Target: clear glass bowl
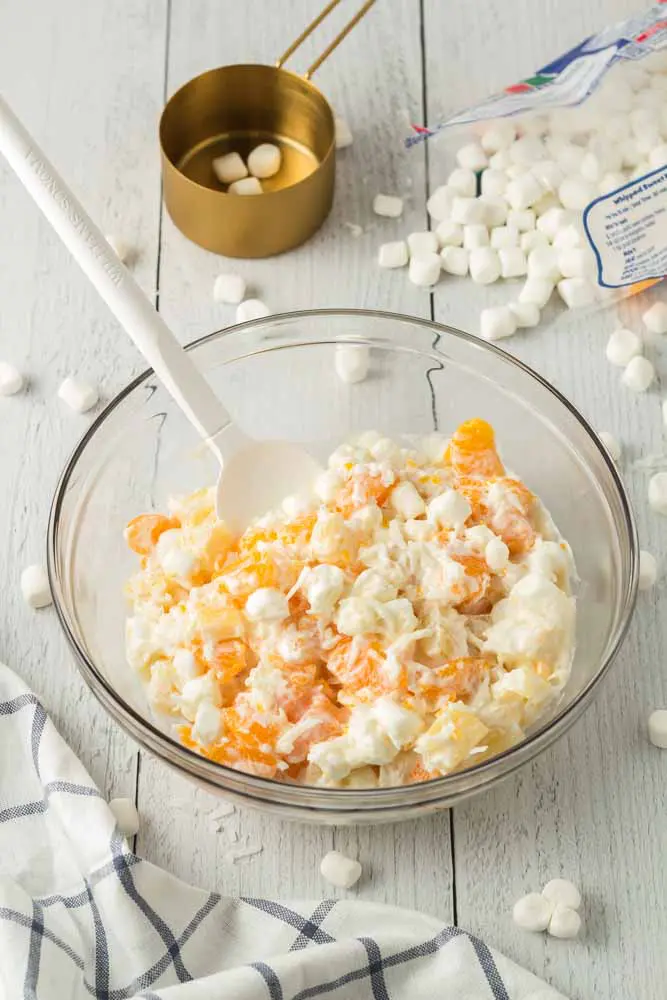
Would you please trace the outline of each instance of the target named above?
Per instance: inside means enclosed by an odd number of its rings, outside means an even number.
[[[516,747],[464,771],[424,783],[388,789],[341,790],[296,786],[253,777],[206,760],[174,741],[150,713],[142,687],[125,662],[123,584],[135,564],[122,539],[126,521],[146,509],[163,507],[169,494],[187,492],[216,481],[216,467],[195,432],[151,372],[142,375],[117,396],[93,424],[73,454],[58,485],[50,519],[48,543],[49,572],[57,612],[87,683],[115,720],[143,746],[183,774],[246,805],[256,805],[287,817],[333,823],[384,822],[441,809],[488,787],[540,753],[569,728],[591,702],[624,637],[635,602],[638,568],[638,547],[632,513],[616,469],[589,426],[573,407],[540,377],[503,352],[459,331],[411,318],[362,310],[328,310],[280,315],[215,333],[190,346],[191,354],[243,429],[252,436],[300,441],[322,458],[354,432],[373,428],[392,436],[448,431],[463,420],[479,415],[494,424],[505,463],[543,499],[573,549],[579,574],[577,644],[572,673],[559,705]],[[371,347],[371,370],[365,382],[343,384],[334,372],[334,344],[343,337]]]

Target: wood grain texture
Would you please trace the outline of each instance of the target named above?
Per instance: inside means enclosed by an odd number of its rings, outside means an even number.
[[[667,972],[667,915],[661,903],[666,887],[667,810],[664,798],[664,758],[646,741],[645,720],[651,708],[666,703],[663,661],[667,624],[659,611],[666,593],[664,580],[652,593],[641,596],[628,640],[597,700],[567,738],[497,790],[455,809],[455,890],[458,920],[576,1000],[598,995],[617,998],[658,997]],[[485,25],[480,28],[478,8],[462,1],[445,7],[434,0],[425,0],[428,119],[430,123],[524,76],[593,31],[636,10],[629,0],[607,0],[581,5],[544,4],[535,18],[535,8],[519,0],[491,5]],[[501,345],[540,372],[566,394],[598,430],[611,430],[624,446],[621,468],[638,520],[640,543],[664,560],[667,550],[664,522],[648,511],[646,501],[647,473],[634,468],[640,456],[666,452],[660,412],[661,385],[637,396],[620,386],[620,372],[606,363],[603,350],[609,333],[622,322],[640,331],[642,311],[650,305],[650,295],[640,301],[581,315],[551,305],[540,328],[522,333]],[[585,935],[575,945],[528,934],[514,927],[510,914],[513,900],[558,875],[575,879],[584,892]],[[516,294],[501,283],[485,289],[455,279],[441,283],[434,297],[436,319],[476,332],[479,312],[486,305],[509,301]],[[453,155],[462,137],[432,142],[428,157],[432,183],[441,182],[453,165]],[[667,372],[662,350],[648,349],[663,377]]]

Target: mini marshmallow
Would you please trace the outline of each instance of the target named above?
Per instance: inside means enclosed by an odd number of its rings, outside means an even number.
[[[407,242],[409,249],[410,257],[422,256],[426,254],[437,253],[439,247],[438,242],[438,238],[435,232],[427,231],[410,233],[407,238]]]
[[[575,277],[565,278],[558,282],[557,289],[560,296],[563,301],[569,309],[583,308],[592,304],[596,300],[595,287],[592,282],[585,278]]]
[[[625,328],[619,328],[613,332],[610,336],[606,346],[606,356],[608,361],[612,364],[618,367],[626,367],[630,360],[642,352],[642,342],[639,336],[632,331]]]
[[[22,572],[20,580],[21,591],[24,599],[29,606],[35,609],[43,608],[53,603],[47,573],[41,565],[34,564],[26,567]]]
[[[261,179],[269,178],[275,175],[280,170],[282,159],[282,153],[279,147],[271,143],[262,143],[251,151],[248,157],[247,164],[249,172],[254,176]]]
[[[560,230],[576,222],[576,217],[573,212],[569,212],[559,207],[553,207],[539,217],[536,223],[536,228],[547,236],[552,241]]]
[[[560,251],[558,255],[558,266],[561,273],[565,278],[578,277],[584,277],[592,273],[594,262],[590,253],[587,249],[576,247],[565,249]]]
[[[239,275],[231,274],[221,274],[215,279],[213,290],[213,297],[215,301],[228,304],[238,304],[243,301],[246,291],[246,283],[244,278]]]
[[[667,143],[663,142],[651,150],[649,154],[649,164],[653,169],[657,169],[667,164]]]
[[[84,382],[77,380],[72,377],[67,377],[62,383],[58,391],[59,398],[75,411],[79,413],[83,413],[91,409],[97,404],[99,397],[97,390],[95,387]]]
[[[576,248],[581,250],[582,240],[582,236],[580,231],[577,226],[573,224],[558,228],[552,239],[552,246],[559,251],[567,251]]]
[[[490,245],[497,250],[518,247],[519,235],[516,229],[509,225],[492,228],[490,235]]]
[[[508,150],[511,161],[515,164],[521,164],[530,167],[531,164],[544,158],[545,147],[543,142],[539,139],[533,136],[528,135],[518,139],[512,143]]]
[[[465,225],[485,222],[485,207],[482,201],[474,198],[455,196],[451,208],[451,219],[455,222]]]
[[[384,217],[397,218],[401,216],[403,211],[403,199],[399,197],[382,194],[377,194],[373,201],[373,212],[377,215]]]
[[[509,549],[506,543],[500,538],[496,537],[491,539],[485,546],[484,557],[487,564],[491,571],[498,573],[505,569],[509,560]]]
[[[556,878],[549,881],[544,887],[541,894],[555,906],[563,906],[568,907],[574,910],[578,910],[581,904],[581,894],[575,885],[569,880],[560,878]]]
[[[458,223],[453,222],[449,220],[444,220],[438,224],[435,232],[440,247],[453,246],[462,246],[463,240],[463,227]]]
[[[557,191],[560,184],[564,178],[564,172],[556,161],[547,159],[533,164],[530,169],[532,174],[539,180],[545,190],[553,192]]]
[[[479,284],[489,284],[495,282],[500,276],[500,260],[497,251],[491,247],[480,247],[470,251],[469,256],[469,268],[471,277],[473,281]]]
[[[519,247],[504,248],[499,250],[499,255],[501,267],[501,275],[504,279],[522,276],[526,274],[527,264],[526,256]]]
[[[441,264],[442,270],[450,274],[458,276],[464,276],[468,274],[469,266],[469,256],[468,251],[461,247],[451,246],[444,246],[440,253]]]
[[[419,257],[411,258],[409,266],[409,278],[412,283],[421,287],[429,287],[435,285],[439,279],[441,270],[441,257],[436,253],[429,253]]]
[[[603,195],[614,191],[623,186],[626,182],[625,176],[621,171],[606,173],[601,179],[598,186],[599,193]]]
[[[238,152],[234,152],[215,158],[212,162],[212,168],[219,182],[223,184],[230,184],[248,176],[248,170],[242,158]]]
[[[558,166],[562,169],[565,174],[569,174],[576,175],[580,168],[585,155],[585,151],[582,147],[572,144],[565,144],[556,155],[556,159]]]
[[[409,258],[408,247],[405,241],[400,240],[384,243],[379,247],[378,256],[378,263],[380,267],[390,269],[402,267],[407,265]]]
[[[527,259],[527,272],[530,277],[543,278],[555,281],[560,277],[557,254],[551,247],[538,247],[530,252]]]
[[[523,304],[530,303],[534,304],[540,309],[544,308],[552,295],[555,285],[554,281],[550,278],[538,277],[529,277],[522,288],[519,294],[519,303]]]
[[[506,222],[508,214],[507,203],[503,197],[486,194],[482,194],[478,200],[483,206],[486,224],[491,227],[500,226]]]
[[[460,167],[454,170],[449,176],[447,180],[447,186],[453,190],[458,195],[468,197],[475,197],[477,190],[477,179],[475,173],[471,170]]]
[[[262,318],[268,316],[271,312],[264,302],[255,298],[250,298],[240,303],[237,308],[236,315],[236,322],[241,323]]]
[[[633,109],[630,113],[630,123],[632,131],[636,138],[656,139],[659,143],[659,132],[656,120],[655,110],[640,106]]]
[[[651,333],[658,334],[662,334],[667,333],[667,304],[660,302],[656,302],[647,310],[643,313],[642,318],[644,324]]]
[[[489,245],[489,232],[486,226],[482,224],[471,224],[464,226],[463,232],[463,245],[465,249],[470,250]]]
[[[613,461],[616,462],[621,458],[621,447],[618,441],[610,432],[605,431],[601,431],[597,434],[600,440],[608,452]]]
[[[107,234],[104,238],[121,263],[126,263],[131,255],[131,251],[129,245],[119,236],[112,234]]]
[[[642,356],[636,356],[630,360],[623,373],[622,377],[622,381],[625,386],[635,392],[643,392],[647,390],[655,379],[655,369],[653,364],[649,360]]]
[[[642,154],[638,146],[636,139],[630,138],[621,143],[620,149],[621,153],[621,163],[622,167],[627,169],[634,168],[641,162]]]
[[[562,939],[571,939],[577,936],[581,928],[581,918],[576,910],[565,906],[557,905],[554,909],[548,925],[548,932],[551,936]]]
[[[516,129],[513,123],[507,119],[500,119],[487,127],[483,133],[480,140],[480,144],[483,150],[488,154],[493,154],[506,149],[513,143],[516,135]]]
[[[501,170],[506,171],[512,164],[509,153],[509,149],[505,148],[494,153],[489,160],[489,168],[496,170]]]
[[[140,827],[140,821],[139,814],[135,805],[129,798],[115,798],[109,801],[109,807],[114,816],[119,831],[123,837],[127,838],[135,836],[138,832]]]
[[[527,255],[533,250],[539,247],[549,246],[549,239],[544,233],[535,229],[533,229],[520,234],[519,244],[524,253]]]
[[[322,859],[320,866],[320,871],[323,878],[338,888],[349,889],[358,881],[362,873],[362,865],[357,861],[349,858],[337,851],[329,851]]]
[[[588,181],[595,183],[599,183],[604,175],[606,167],[606,164],[594,152],[587,152],[584,156],[581,164],[580,171],[583,178]]]
[[[663,709],[653,710],[648,719],[648,733],[650,741],[653,745],[661,749],[667,749],[667,710]]]
[[[408,481],[403,481],[396,485],[390,494],[390,502],[393,509],[400,517],[406,520],[418,517],[426,512],[426,507],[424,501],[414,485]]]
[[[507,225],[515,228],[520,233],[526,232],[535,229],[536,225],[536,219],[535,212],[529,208],[520,209],[514,208],[507,213]]]
[[[485,168],[488,163],[487,155],[480,143],[473,142],[460,147],[456,155],[457,161],[460,167],[468,169],[472,171],[479,171]]]
[[[511,208],[519,210],[528,208],[537,203],[544,193],[545,189],[537,177],[530,173],[525,174],[509,182],[506,189],[505,196]]]
[[[335,116],[334,120],[335,134],[335,149],[343,149],[349,147],[353,142],[353,135],[346,120],[339,116]]]
[[[648,490],[648,497],[649,505],[653,511],[662,515],[667,515],[667,473],[660,472],[653,475],[649,481]]]
[[[646,550],[640,550],[639,567],[639,575],[638,584],[639,590],[644,591],[651,589],[655,585],[657,578],[657,562],[654,556]]]
[[[578,211],[582,211],[598,196],[597,186],[581,177],[569,176],[563,180],[558,189],[558,196],[564,208]]]
[[[540,319],[540,311],[537,305],[531,302],[517,302],[515,303],[510,303],[509,307],[514,315],[517,328],[528,328],[537,326]]]
[[[496,197],[503,195],[506,189],[508,179],[505,171],[495,170],[489,168],[482,173],[481,178],[481,190],[482,194],[487,194],[491,196]]]
[[[499,306],[483,309],[480,315],[480,334],[483,339],[489,341],[494,341],[508,337],[514,334],[517,328],[515,316],[509,306]]]
[[[560,202],[557,195],[551,192],[547,192],[531,207],[538,219],[553,208],[560,208]]]
[[[262,194],[263,190],[260,181],[255,177],[246,177],[233,182],[229,186],[226,193],[239,196],[252,196]]]
[[[427,200],[426,206],[429,216],[435,219],[439,222],[449,218],[450,216],[455,195],[453,191],[445,185],[440,185]]]
[[[24,379],[18,370],[12,365],[6,362],[0,362],[0,397],[7,397],[19,393],[22,389],[24,385]]]
[[[363,381],[367,376],[370,364],[370,350],[366,345],[344,344],[336,344],[335,353],[335,369],[337,374],[342,381],[349,384],[353,384]]]
[[[515,902],[513,909],[513,919],[516,925],[525,930],[533,932],[538,932],[546,930],[552,917],[554,906],[541,893],[529,893]]]

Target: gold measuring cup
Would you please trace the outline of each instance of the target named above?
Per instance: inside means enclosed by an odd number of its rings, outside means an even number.
[[[335,135],[333,109],[309,79],[376,1],[368,0],[301,77],[282,68],[285,62],[341,1],[332,0],[278,59],[276,66],[234,65],[211,70],[191,79],[172,96],[161,115],[159,130],[162,158],[164,200],[167,209],[176,226],[189,238],[209,251],[233,257],[257,258],[270,256],[300,245],[320,227],[330,211],[333,198],[335,167]],[[257,144],[270,141],[282,149],[282,165],[276,176],[262,181],[263,194],[245,196],[226,193],[213,172],[212,159],[236,150],[244,159]]]

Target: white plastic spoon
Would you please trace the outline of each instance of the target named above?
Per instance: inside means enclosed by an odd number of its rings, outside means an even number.
[[[203,376],[79,203],[10,108],[0,95],[0,151],[90,280],[174,399],[213,451],[221,465],[216,494],[216,512],[234,532],[240,531],[255,517],[277,506],[286,495],[311,491],[314,478],[321,470],[315,459],[297,445],[280,441],[253,441],[238,428]]]

